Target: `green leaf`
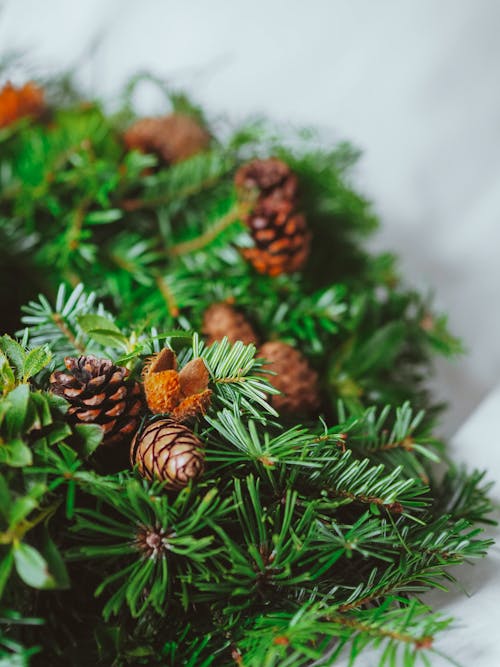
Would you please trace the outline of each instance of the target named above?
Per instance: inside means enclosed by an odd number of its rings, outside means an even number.
[[[13,566],[14,560],[13,550],[11,549],[3,556],[0,562],[0,600],[2,597],[3,593],[11,572]]]
[[[6,521],[9,514],[11,506],[11,497],[7,483],[5,477],[2,475],[0,475],[0,514]]]
[[[28,384],[21,384],[9,393],[6,398],[10,406],[5,418],[5,422],[7,429],[7,437],[11,438],[21,433],[27,414],[29,401],[30,389]]]
[[[10,365],[8,360],[4,353],[0,351],[0,391],[4,392],[11,391],[15,387],[16,381],[13,369]]]
[[[97,342],[103,345],[113,347],[117,347],[127,350],[127,338],[120,330],[112,320],[104,316],[93,314],[87,314],[79,317],[78,322],[81,328]]]
[[[112,223],[122,218],[123,212],[119,209],[111,209],[104,211],[96,211],[88,213],[85,217],[85,221],[87,224],[94,225],[107,224]]]
[[[101,329],[92,329],[88,331],[89,336],[97,342],[105,346],[113,347],[117,347],[126,350],[128,346],[127,343],[127,339],[124,335],[120,333],[116,333],[112,331]]]
[[[72,431],[70,427],[67,423],[57,423],[45,436],[48,444],[53,445],[63,441],[71,435]]]
[[[24,442],[21,438],[11,438],[7,443],[3,443],[0,449],[0,462],[8,465],[12,467],[24,467],[32,464],[32,454],[31,450]]]
[[[0,337],[0,350],[2,350],[8,359],[15,372],[17,379],[21,379],[23,370],[25,358],[25,353],[23,348],[19,343],[6,334]]]
[[[39,499],[43,494],[46,489],[45,484],[37,484],[32,487],[29,495],[22,496],[18,497],[12,505],[9,515],[9,529],[14,529],[16,525],[27,517],[39,504]]]
[[[45,525],[44,530],[43,544],[41,551],[49,567],[51,573],[54,579],[55,585],[58,589],[68,589],[70,586],[70,581],[65,563],[61,554],[54,542],[49,535],[47,527]]]
[[[79,325],[86,334],[93,330],[101,330],[114,333],[119,334],[125,338],[113,320],[104,316],[95,314],[86,314],[78,317],[77,320]]]
[[[23,370],[23,379],[26,383],[27,380],[35,375],[45,367],[51,361],[52,357],[50,350],[46,347],[38,347],[29,352],[25,360]]]
[[[38,550],[31,546],[25,543],[20,543],[14,549],[14,558],[17,572],[21,579],[28,585],[34,588],[41,589],[50,589],[55,587],[56,583],[52,575],[49,570],[48,564]]]
[[[98,424],[79,424],[74,426],[74,431],[78,434],[79,438],[78,442],[75,443],[75,447],[82,458],[86,458],[94,452],[102,441],[103,437],[103,430]]]
[[[39,391],[33,391],[30,396],[31,404],[36,413],[35,423],[37,424],[37,428],[42,428],[49,426],[53,423],[53,418],[51,410],[51,394]]]

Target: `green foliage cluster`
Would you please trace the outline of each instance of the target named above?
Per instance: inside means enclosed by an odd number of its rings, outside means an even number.
[[[429,608],[419,597],[425,590],[448,587],[454,580],[450,567],[484,554],[489,544],[478,528],[492,510],[483,473],[455,469],[434,431],[437,408],[425,387],[433,353],[454,354],[461,349],[427,299],[400,283],[393,256],[368,254],[361,241],[378,223],[369,205],[349,184],[349,170],[358,156],[348,145],[318,149],[309,133],[284,140],[259,123],[214,131],[211,149],[173,166],[159,166],[153,156],[124,151],[122,132],[133,116],[130,104],[131,86],[118,113],[109,115],[98,102],[85,102],[56,88],[50,114],[36,122],[25,119],[0,132],[0,285],[10,284],[14,273],[27,285],[22,331],[0,338],[0,665],[222,666],[295,667],[335,663],[340,656],[349,656],[352,665],[367,648],[377,648],[379,665],[432,665],[433,638],[452,622]],[[181,367],[193,358],[202,357],[210,373],[211,405],[193,427],[206,448],[207,468],[202,479],[177,493],[167,492],[161,482],[147,483],[122,462],[124,452],[104,451],[98,425],[70,426],[65,417],[67,402],[47,391],[50,371],[62,368],[65,355],[91,354],[125,365],[138,379],[145,359],[166,344],[175,350]],[[234,172],[247,158],[275,155],[288,162],[299,178],[302,209],[312,233],[311,257],[302,274],[272,277],[256,274],[238,250],[250,242],[233,185]],[[255,346],[223,340],[208,347],[198,334],[206,307],[225,299],[242,309],[262,341],[279,339],[299,348],[320,374],[322,413],[310,420],[284,419],[272,406],[273,388]],[[172,106],[203,117],[183,96],[168,93]],[[162,540],[146,554],[144,536],[154,532]],[[10,332],[19,326],[12,317]]]

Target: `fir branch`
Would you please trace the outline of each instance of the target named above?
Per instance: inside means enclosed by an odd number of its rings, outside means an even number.
[[[210,244],[221,234],[232,225],[243,220],[248,210],[242,204],[238,204],[204,232],[199,236],[184,242],[178,243],[170,247],[168,251],[171,256],[177,257],[195,252],[204,248]]]
[[[177,318],[180,312],[173,293],[164,277],[159,274],[155,274],[155,281],[159,291],[163,298],[167,307],[169,313],[173,318]]]

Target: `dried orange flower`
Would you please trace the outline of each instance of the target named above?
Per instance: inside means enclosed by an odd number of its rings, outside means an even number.
[[[28,82],[23,87],[16,88],[8,81],[0,91],[0,128],[7,126],[23,117],[30,116],[39,116],[43,110],[44,106],[44,94],[42,89],[37,86],[32,82]]]
[[[201,358],[193,359],[178,373],[177,368],[177,361],[173,350],[166,348],[146,361],[143,373],[144,390],[149,409],[156,414],[169,413],[173,419],[182,422],[204,413],[209,405],[211,392],[208,388],[209,378],[208,370]]]

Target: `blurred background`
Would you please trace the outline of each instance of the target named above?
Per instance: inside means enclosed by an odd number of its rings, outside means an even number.
[[[438,308],[449,313],[451,330],[464,339],[469,355],[456,361],[437,364],[435,384],[438,395],[451,403],[443,427],[446,434],[453,433],[487,392],[500,381],[500,40],[500,3],[496,0],[281,0],[140,0],[80,0],[74,3],[63,0],[0,0],[0,56],[12,50],[21,51],[44,73],[77,67],[78,78],[88,91],[111,100],[127,78],[138,70],[149,69],[189,92],[213,114],[225,113],[236,120],[256,114],[267,114],[279,123],[320,127],[326,139],[348,139],[364,152],[354,176],[356,186],[371,199],[384,224],[372,246],[397,252],[408,283],[435,293]],[[153,91],[144,91],[139,108],[144,113],[162,113]]]

